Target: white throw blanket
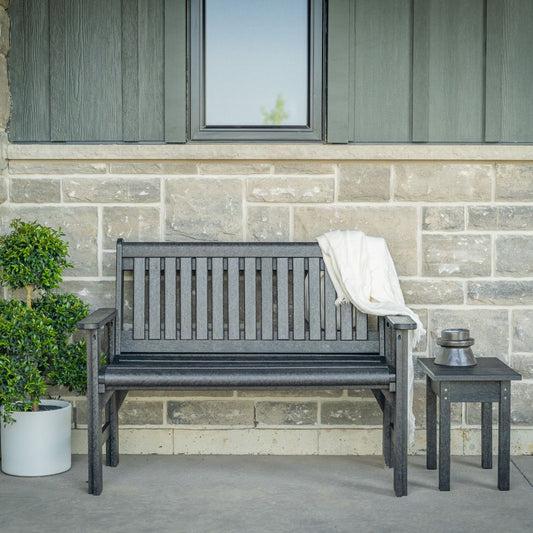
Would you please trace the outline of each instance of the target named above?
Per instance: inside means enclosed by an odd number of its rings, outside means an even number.
[[[407,315],[417,323],[417,329],[409,332],[410,337],[409,342],[408,374],[409,390],[408,398],[409,442],[414,443],[415,420],[412,407],[414,374],[412,356],[412,350],[426,332],[417,314],[406,306],[392,258],[384,238],[370,237],[359,231],[332,231],[316,238],[321,249],[326,267],[337,294],[337,305],[350,302],[364,313],[381,316],[388,315]]]

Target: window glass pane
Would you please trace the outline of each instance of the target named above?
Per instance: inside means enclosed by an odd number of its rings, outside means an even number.
[[[205,0],[205,116],[206,126],[276,126],[280,125],[307,126],[308,119],[308,0]]]

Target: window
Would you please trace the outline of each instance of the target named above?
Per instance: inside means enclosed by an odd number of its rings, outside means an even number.
[[[323,55],[322,2],[318,0],[231,0],[192,0],[191,5],[190,34],[190,140],[322,140],[322,59]]]

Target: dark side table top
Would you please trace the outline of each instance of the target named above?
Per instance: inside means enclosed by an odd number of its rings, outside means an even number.
[[[419,358],[418,361],[425,374],[429,376],[433,381],[500,381],[521,380],[522,376],[496,357],[481,357],[476,359],[477,365],[469,367],[457,367],[438,365],[434,363],[434,358]]]

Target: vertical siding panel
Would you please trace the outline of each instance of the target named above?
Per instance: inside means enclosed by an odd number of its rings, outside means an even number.
[[[140,135],[139,112],[139,52],[138,54],[139,41],[138,18],[139,18],[138,7],[139,0],[123,0],[122,5],[122,52],[121,56],[122,62],[122,115],[123,141],[138,141]]]
[[[484,12],[484,0],[449,0],[445,3],[438,0],[430,0],[425,2],[415,1],[415,39],[415,55],[414,64],[419,70],[414,78],[413,97],[414,116],[427,121],[427,137],[423,139],[417,124],[417,136],[414,140],[424,140],[432,142],[482,142],[484,126],[484,45],[485,41]],[[417,22],[424,26],[420,29],[416,27]],[[420,90],[416,85],[417,81],[421,83]],[[427,93],[424,92],[427,80]]]
[[[139,70],[138,74],[139,86],[138,102],[139,100],[139,124],[142,126],[139,133],[139,141],[164,141],[164,46],[165,42],[163,29],[165,24],[164,17],[164,0],[139,0]]]
[[[116,141],[122,139],[122,128],[121,41],[121,0],[94,0],[90,2],[53,2],[53,14],[51,18],[51,124],[52,140],[65,141]]]
[[[330,0],[329,5],[328,23],[329,27],[328,36],[328,87],[327,98],[328,102],[327,125],[327,141],[331,143],[346,143],[350,140],[350,123],[348,119],[350,112],[350,81],[351,77],[350,36],[352,30],[350,17],[352,2],[348,0]]]
[[[355,75],[351,77],[355,84],[354,135],[353,140],[357,142],[388,141],[405,142],[410,140],[411,86],[411,0],[356,0],[355,5],[355,32],[354,67]]]
[[[531,58],[531,52],[533,48],[533,2],[529,0],[504,0],[502,52],[505,62],[502,71],[501,83],[502,91],[502,116],[501,120],[502,142],[533,142],[533,62]]]
[[[429,33],[430,29],[429,12],[429,0],[413,0],[413,53],[412,76],[412,141],[427,141],[429,136],[429,69],[430,53],[429,46],[430,38]]]
[[[165,27],[164,31],[165,39],[164,58],[165,66],[164,85],[165,141],[181,143],[186,142],[186,120],[187,114],[186,103],[187,99],[186,74],[187,55],[186,36],[186,0],[165,0]]]
[[[11,22],[10,34],[9,71],[10,86],[12,97],[12,105],[9,130],[10,141],[50,141],[49,74],[50,63],[49,52],[49,6],[47,2],[36,2],[32,0],[11,0],[9,11]]]
[[[503,60],[503,32],[504,0],[487,0],[487,29],[486,52],[486,81],[485,104],[485,141],[492,142],[500,141],[502,137],[502,92]]]

